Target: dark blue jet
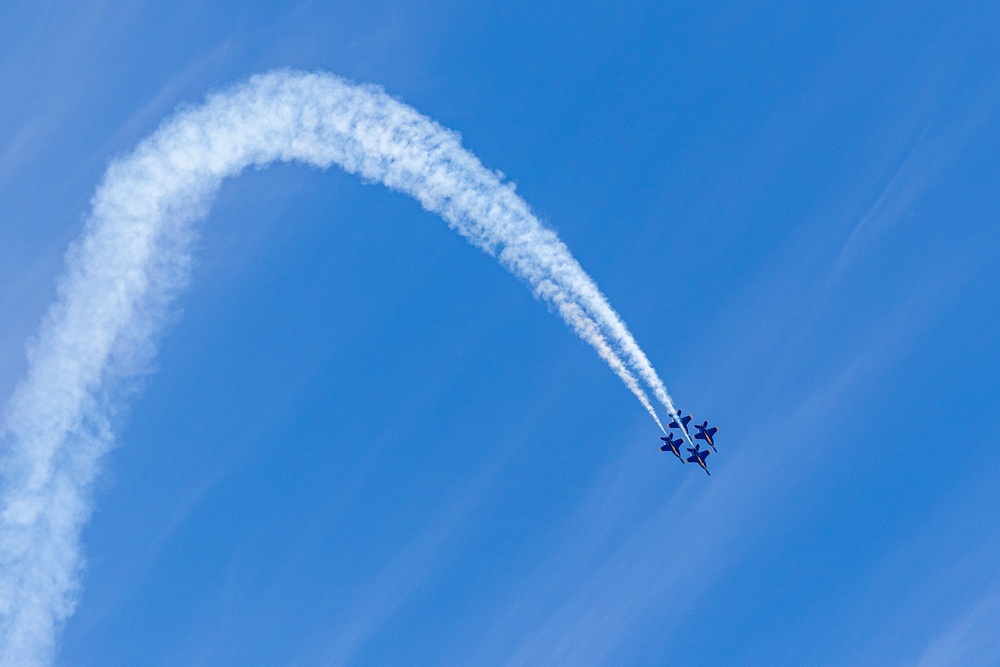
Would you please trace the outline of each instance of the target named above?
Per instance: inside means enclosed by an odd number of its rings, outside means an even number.
[[[688,428],[688,424],[692,419],[692,415],[683,416],[683,411],[677,411],[677,419],[672,420],[668,425],[668,428],[672,428],[683,429],[684,433],[689,433]]]
[[[707,420],[701,424],[696,424],[695,428],[696,428],[698,432],[694,437],[695,439],[704,441],[711,447],[713,451],[717,451],[714,442],[714,435],[719,431],[718,427],[708,427],[708,422]]]
[[[687,448],[687,451],[693,455],[687,458],[687,462],[696,463],[710,476],[710,473],[706,467],[705,460],[711,453],[709,450],[700,450],[700,445],[696,444],[696,448]]]
[[[673,434],[668,434],[667,436],[659,438],[666,443],[660,447],[661,451],[671,451],[683,464],[684,461],[680,452],[680,446],[684,444],[684,439],[673,440]]]

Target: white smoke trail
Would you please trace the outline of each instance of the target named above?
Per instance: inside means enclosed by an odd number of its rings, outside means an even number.
[[[593,346],[660,425],[660,421],[633,371],[650,387],[672,415],[676,414],[661,381],[617,314],[560,240],[534,217],[526,203],[461,145],[458,136],[372,86],[358,86],[329,74],[280,71],[258,76],[168,120],[129,156],[111,165],[93,199],[92,212],[81,239],[71,248],[56,299],[29,350],[29,370],[8,403],[2,431],[2,491],[0,495],[0,665],[27,667],[51,663],[58,628],[74,609],[80,567],[79,534],[90,513],[90,489],[102,455],[113,441],[109,423],[130,379],[143,373],[174,296],[187,282],[193,222],[204,217],[222,179],[274,161],[296,161],[322,168],[334,165],[413,196],[476,246],[493,255],[551,305],[582,339]]]

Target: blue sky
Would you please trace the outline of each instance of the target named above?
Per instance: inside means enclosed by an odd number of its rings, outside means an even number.
[[[659,452],[656,426],[606,366],[510,274],[408,198],[334,170],[278,165],[226,182],[201,233],[193,278],[141,394],[133,399],[96,490],[96,510],[83,535],[87,563],[79,606],[62,633],[58,665],[313,665],[368,664],[993,665],[999,663],[1000,451],[991,425],[998,408],[997,198],[1000,12],[988,3],[842,3],[822,9],[791,2],[670,4],[417,3],[209,5],[179,3],[5,4],[0,39],[0,390],[6,398],[26,369],[24,345],[52,300],[67,244],[79,235],[91,195],[110,159],[127,152],[177,108],[259,71],[291,65],[375,83],[449,128],[488,166],[504,171],[538,215],[558,232],[629,325],[682,409],[722,426],[711,479]]]

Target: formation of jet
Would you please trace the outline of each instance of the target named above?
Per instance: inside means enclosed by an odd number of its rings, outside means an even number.
[[[680,451],[686,439],[690,442],[690,433],[688,425],[694,418],[690,415],[683,415],[683,411],[678,411],[675,418],[668,424],[668,428],[681,430],[681,435],[675,441],[673,432],[669,433],[664,437],[659,438],[665,443],[659,448],[664,452],[669,451],[675,455],[682,463],[697,463],[710,477],[710,473],[706,465],[706,459],[713,452],[717,452],[714,439],[720,428],[714,426],[710,426],[707,420],[700,424],[694,424],[695,432],[694,439],[704,441],[711,449],[702,450],[700,444],[695,443],[694,447],[686,447],[687,452],[691,454],[685,459]]]

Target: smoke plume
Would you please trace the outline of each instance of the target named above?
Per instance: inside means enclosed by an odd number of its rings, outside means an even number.
[[[56,298],[29,349],[29,369],[7,404],[0,439],[2,445],[0,505],[0,663],[14,667],[50,665],[59,628],[72,612],[79,592],[80,532],[91,511],[90,491],[101,457],[113,443],[110,422],[131,384],[147,367],[175,296],[188,282],[194,223],[205,217],[222,180],[250,166],[262,167],[274,161],[299,162],[323,169],[333,165],[412,196],[477,247],[494,256],[565,320],[575,333],[594,348],[660,425],[641,380],[673,416],[677,414],[660,379],[616,312],[554,232],[540,223],[514,189],[460,145],[460,137],[373,86],[353,84],[330,74],[277,71],[255,77],[169,119],[129,155],[111,164],[95,194],[82,237],[70,248]]]

